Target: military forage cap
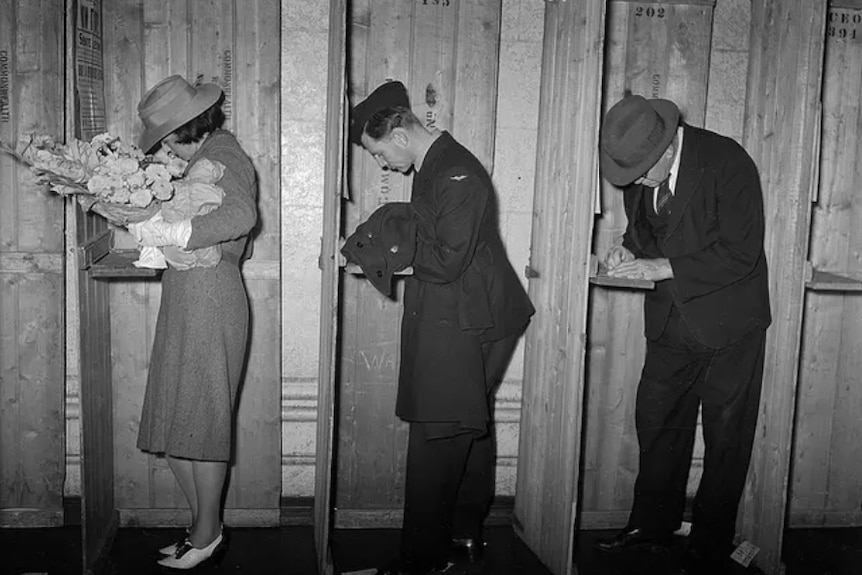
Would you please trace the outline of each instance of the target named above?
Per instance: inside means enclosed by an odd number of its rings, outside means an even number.
[[[363,223],[359,225],[340,250],[348,262],[358,264],[374,287],[386,296],[391,298],[392,288],[392,278],[395,272],[402,270],[411,265],[415,252],[417,225],[412,208],[408,202],[391,202],[381,206]]]
[[[367,122],[375,113],[386,108],[403,107],[410,108],[409,100],[406,89],[400,81],[389,81],[378,87],[361,102],[354,107],[351,114],[351,121],[349,135],[350,142],[361,146],[361,137]]]

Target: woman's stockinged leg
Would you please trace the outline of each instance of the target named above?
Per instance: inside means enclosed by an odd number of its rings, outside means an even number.
[[[197,519],[192,528],[189,539],[193,546],[200,548],[207,546],[217,538],[221,531],[221,504],[227,469],[227,462],[221,461],[192,461],[195,491],[197,498]]]
[[[192,518],[191,525],[193,525],[197,522],[198,510],[198,500],[194,478],[193,463],[191,460],[175,458],[168,455],[166,459],[169,466],[181,488],[189,504]]]

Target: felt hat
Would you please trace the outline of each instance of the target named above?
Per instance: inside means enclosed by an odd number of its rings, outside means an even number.
[[[395,272],[402,270],[412,264],[415,253],[417,226],[412,207],[407,202],[390,202],[381,206],[349,236],[341,250],[348,262],[358,264],[372,285],[387,297],[391,297],[392,289],[392,278]]]
[[[613,184],[619,186],[628,185],[646,173],[657,162],[673,140],[679,124],[680,112],[676,104],[668,100],[660,99],[647,99],[638,95],[630,95],[617,102],[606,114],[602,125],[600,139],[600,164],[602,175]]]
[[[367,122],[375,113],[383,109],[399,107],[410,108],[409,100],[405,86],[400,81],[389,81],[379,86],[361,102],[354,107],[351,113],[351,118],[349,134],[350,143],[361,145],[361,137]]]
[[[138,105],[138,114],[144,126],[144,130],[139,140],[139,146],[145,153],[172,132],[198,116],[217,102],[222,96],[222,89],[214,84],[191,85],[179,75],[173,75],[164,79],[148,90]]]

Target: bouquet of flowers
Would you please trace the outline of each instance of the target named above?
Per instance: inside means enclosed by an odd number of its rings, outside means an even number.
[[[84,209],[96,212],[115,225],[125,226],[129,223],[144,221],[158,212],[160,203],[171,198],[174,191],[172,180],[182,175],[187,162],[161,149],[155,155],[145,155],[137,146],[124,142],[118,137],[106,133],[96,136],[89,143],[74,139],[64,145],[56,142],[49,136],[33,135],[22,138],[15,149],[0,142],[0,151],[10,154],[29,167],[39,183],[45,185],[52,191],[63,196],[75,195]]]

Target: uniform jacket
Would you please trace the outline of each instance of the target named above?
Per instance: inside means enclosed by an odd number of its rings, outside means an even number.
[[[401,357],[396,414],[406,421],[485,421],[489,419],[481,345],[523,330],[535,310],[509,261],[499,234],[496,200],[490,177],[477,158],[444,131],[432,144],[413,179],[411,203],[418,223],[412,276],[406,279],[401,338]]]
[[[755,164],[742,147],[732,139],[684,124],[682,154],[665,238],[661,242],[655,237],[647,220],[647,212],[652,200],[652,188],[634,184],[623,192],[628,223],[622,244],[638,258],[668,258],[675,274],[672,279],[656,283],[656,288],[645,295],[645,332],[648,339],[657,339],[664,330],[671,307],[675,303],[690,330],[703,345],[712,348],[721,348],[739,339],[753,328],[765,329],[771,322],[766,259],[763,246],[764,234],[764,211],[760,180]]]

